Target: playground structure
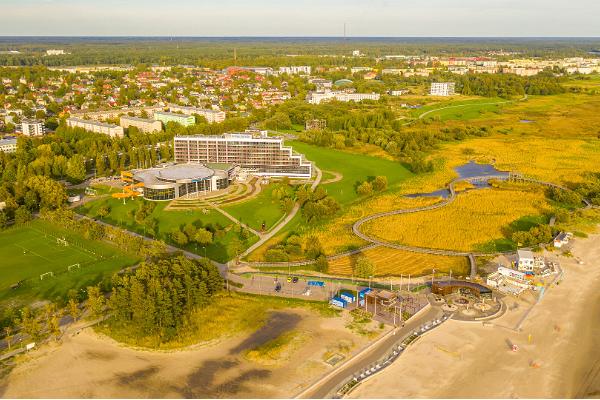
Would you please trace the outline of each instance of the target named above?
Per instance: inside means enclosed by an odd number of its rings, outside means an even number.
[[[117,193],[111,194],[113,198],[122,199],[133,198],[143,195],[135,189],[144,187],[144,183],[135,183],[133,179],[133,174],[128,171],[121,171],[121,180],[125,185],[122,193]]]

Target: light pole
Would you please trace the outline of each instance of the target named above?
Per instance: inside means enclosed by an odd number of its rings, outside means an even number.
[[[371,288],[372,281],[372,277],[374,276],[369,276],[369,288]]]
[[[435,270],[433,267],[432,271],[432,275],[431,284],[433,288],[434,274],[435,276]]]

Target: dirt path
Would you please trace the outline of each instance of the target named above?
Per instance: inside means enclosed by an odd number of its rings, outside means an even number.
[[[501,327],[514,327],[525,310],[524,305],[509,311],[499,319],[494,327],[451,321],[423,338],[413,346],[389,369],[358,387],[350,396],[354,398],[377,397],[489,398],[538,397],[583,397],[600,395],[600,321],[597,317],[600,313],[600,235],[594,235],[588,239],[575,241],[573,253],[585,261],[584,265],[577,264],[573,258],[559,258],[565,274],[560,284],[549,289],[542,300],[533,310],[518,333]],[[512,352],[509,347],[514,343],[519,346],[518,352]]]
[[[336,171],[322,171],[333,175],[335,176],[333,178],[327,179],[321,182],[322,185],[334,183],[342,180],[344,175]]]
[[[19,359],[17,365],[0,383],[0,395],[4,398],[86,398],[90,397],[101,398],[274,398],[289,397],[298,392],[316,377],[333,368],[322,361],[326,352],[335,351],[342,342],[356,351],[369,341],[345,329],[345,317],[325,318],[306,310],[296,309],[275,311],[264,328],[252,333],[229,339],[207,346],[182,351],[156,352],[139,350],[123,347],[110,339],[96,334],[90,329],[83,330],[80,334],[66,338],[62,345],[47,346]],[[301,339],[297,345],[286,350],[281,358],[271,362],[250,361],[245,356],[245,352],[276,337],[280,334],[293,331],[298,333]]]

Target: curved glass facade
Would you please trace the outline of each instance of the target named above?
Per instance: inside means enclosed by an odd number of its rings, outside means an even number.
[[[144,187],[144,198],[148,200],[154,200],[158,201],[163,200],[170,200],[175,199],[175,188],[156,189]]]

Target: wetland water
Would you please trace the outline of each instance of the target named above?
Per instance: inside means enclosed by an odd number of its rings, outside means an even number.
[[[469,163],[454,168],[460,179],[467,179],[476,177],[495,176],[501,175],[504,176],[508,176],[509,172],[500,171],[490,164],[479,164],[471,160]],[[438,197],[447,198],[450,194],[449,189],[440,189],[435,191],[427,193],[418,193],[407,195],[407,197]],[[475,188],[482,188],[489,187],[488,183],[485,181],[474,183]]]

